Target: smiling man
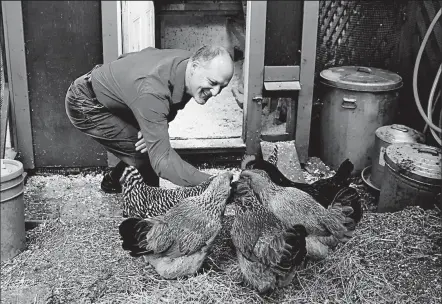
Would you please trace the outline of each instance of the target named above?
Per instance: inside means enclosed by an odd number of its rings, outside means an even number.
[[[225,48],[216,46],[203,46],[194,53],[184,50],[147,48],[140,51],[122,55],[116,60],[107,64],[97,66],[91,71],[75,80],[68,90],[65,101],[67,115],[74,126],[97,141],[121,160],[114,169],[105,174],[100,188],[109,193],[121,192],[121,187],[118,181],[127,164],[136,167],[148,185],[159,186],[159,176],[181,186],[191,186],[196,185],[208,179],[210,175],[201,172],[181,158],[171,146],[168,131],[168,124],[192,97],[199,104],[203,105],[212,97],[217,96],[230,81],[233,75],[233,60]]]

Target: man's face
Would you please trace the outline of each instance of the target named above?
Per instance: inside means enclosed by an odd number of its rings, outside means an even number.
[[[233,71],[234,69],[232,60],[228,56],[220,55],[211,60],[211,61],[200,64],[191,64],[190,67],[189,79],[187,87],[189,93],[195,100],[199,104],[204,105],[208,99],[219,94],[223,88],[227,86],[233,75]]]

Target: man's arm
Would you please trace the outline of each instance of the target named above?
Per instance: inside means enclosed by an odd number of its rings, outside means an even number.
[[[169,111],[169,104],[167,100],[158,95],[147,93],[143,93],[129,105],[140,126],[141,132],[144,139],[151,164],[155,172],[162,178],[164,178],[179,186],[194,186],[207,180],[210,176],[198,170],[193,166],[183,160],[171,146],[168,130],[167,114]]]

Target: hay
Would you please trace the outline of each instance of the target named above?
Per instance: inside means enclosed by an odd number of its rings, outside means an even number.
[[[117,228],[122,219],[111,212],[108,218],[104,212],[97,212],[94,217],[90,214],[70,220],[66,217],[49,218],[47,222],[27,232],[27,249],[15,258],[1,264],[1,303],[235,303],[441,303],[442,243],[441,210],[437,209],[425,211],[415,206],[396,213],[373,214],[372,197],[357,180],[354,186],[363,194],[365,215],[352,240],[340,246],[324,261],[310,264],[298,274],[292,285],[286,288],[277,290],[269,296],[262,297],[241,283],[241,278],[229,234],[232,221],[232,208],[228,208],[223,230],[201,274],[185,279],[168,281],[161,278],[139,258],[133,258],[122,250]],[[66,188],[56,187],[78,193],[61,201],[51,200],[52,205],[57,203],[61,209],[72,200],[88,198],[89,210],[101,210],[115,201],[115,195],[97,194],[96,185],[101,175],[73,177]],[[29,178],[29,189],[48,193],[40,175]],[[40,201],[34,193],[26,196]],[[51,183],[62,179],[51,176]],[[33,180],[38,181],[38,187],[33,187]],[[72,180],[85,179],[86,183]],[[60,194],[49,192],[56,198]],[[89,187],[90,180],[96,183]]]

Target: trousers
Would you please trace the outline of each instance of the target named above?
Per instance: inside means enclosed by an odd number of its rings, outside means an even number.
[[[74,80],[71,84],[67,91],[65,101],[66,114],[74,127],[92,138],[99,143],[109,152],[113,154],[127,165],[134,166],[140,173],[148,184],[155,185],[159,184],[159,178],[152,167],[147,153],[143,153],[135,150],[135,144],[138,140],[139,125],[134,119],[130,121],[113,113],[98,101],[93,90],[90,78],[91,72],[100,65],[97,65],[90,71]]]

